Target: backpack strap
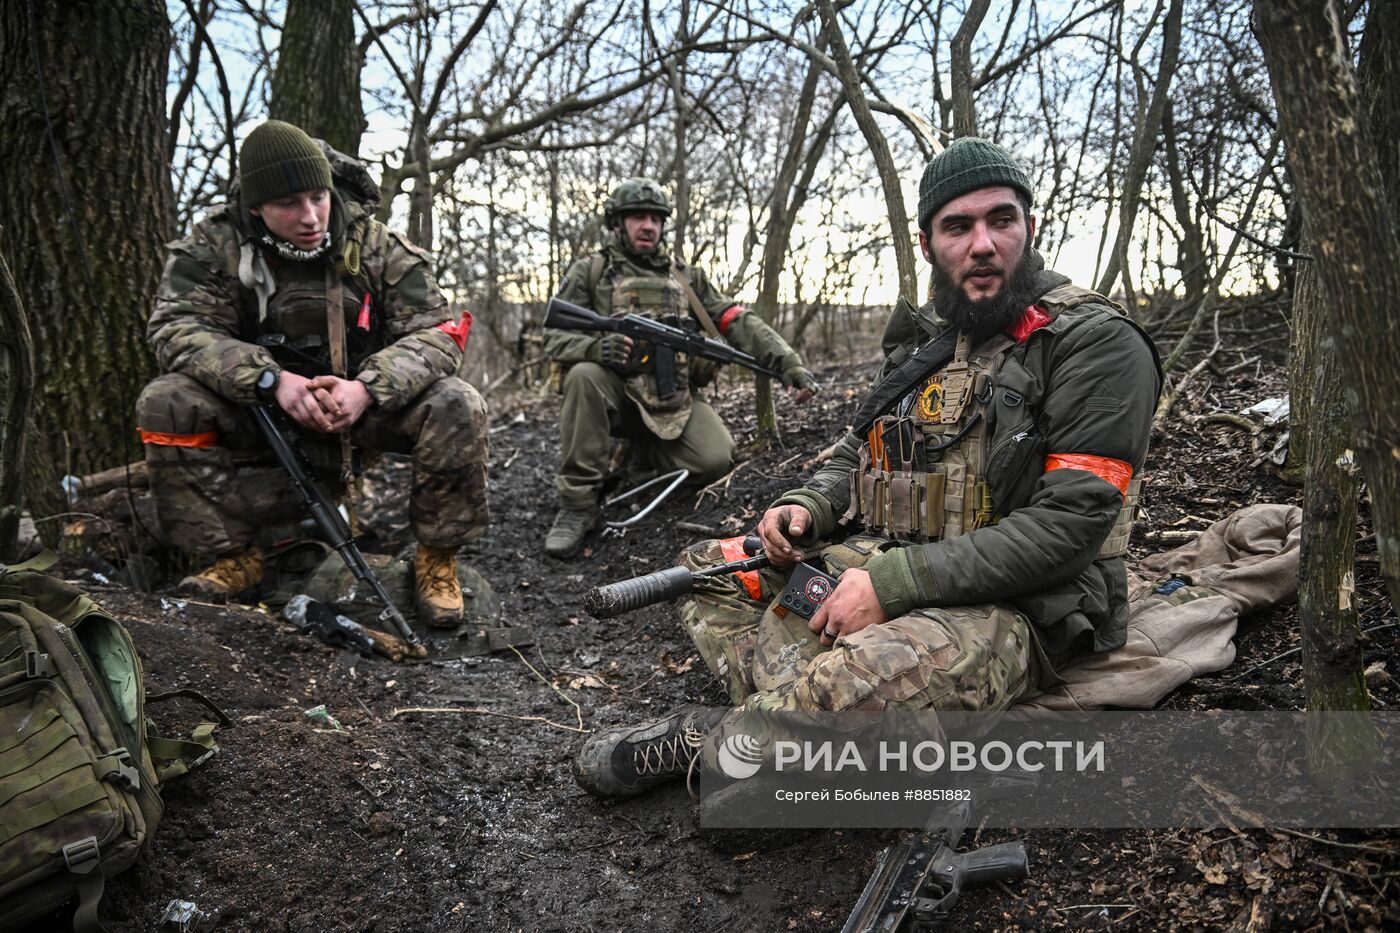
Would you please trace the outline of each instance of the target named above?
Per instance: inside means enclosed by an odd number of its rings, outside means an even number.
[[[0,576],[6,573],[31,571],[38,572],[46,571],[56,563],[57,555],[49,549],[45,549],[40,553],[20,563],[14,564],[6,564],[0,563]]]
[[[597,291],[605,271],[606,257],[602,251],[596,251],[590,257],[588,275],[588,286],[589,294],[595,301]]]
[[[201,704],[216,717],[217,722],[205,720],[198,723],[193,730],[189,740],[172,739],[148,734],[146,745],[153,760],[167,762],[157,768],[157,778],[161,784],[185,774],[207,761],[219,749],[213,733],[220,727],[232,727],[233,723],[219,707],[198,692],[188,689],[180,689],[163,693],[146,695],[146,702],[159,702],[179,698],[191,699]]]
[[[66,868],[72,876],[79,901],[72,919],[73,933],[107,933],[107,929],[102,923],[98,915],[98,909],[105,888],[105,876],[101,866],[99,845],[96,836],[91,836],[63,846],[62,854]]]

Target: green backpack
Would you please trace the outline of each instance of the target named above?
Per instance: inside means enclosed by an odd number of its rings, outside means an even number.
[[[144,710],[145,696],[139,657],[126,630],[79,589],[41,571],[54,562],[48,553],[23,564],[0,568],[0,932],[19,929],[78,897],[72,928],[81,933],[102,929],[97,913],[105,878],[129,867],[152,836],[163,812],[158,785],[202,762],[214,752],[213,723],[200,723],[190,743],[148,736]]]

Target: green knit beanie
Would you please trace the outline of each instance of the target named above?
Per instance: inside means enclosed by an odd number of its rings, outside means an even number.
[[[918,212],[918,228],[926,232],[930,219],[948,202],[969,192],[988,187],[1008,186],[1024,194],[1028,202],[1033,201],[1030,178],[1008,151],[999,145],[978,137],[961,137],[951,143],[925,166],[920,182]]]
[[[274,198],[333,186],[330,163],[320,149],[302,129],[283,121],[269,120],[253,130],[244,141],[239,152],[239,173],[242,203],[249,208],[258,206]]]

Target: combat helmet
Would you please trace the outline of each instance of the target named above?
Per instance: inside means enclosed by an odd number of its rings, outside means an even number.
[[[624,180],[613,190],[605,202],[604,213],[605,224],[609,227],[614,226],[624,214],[643,211],[654,211],[666,217],[672,215],[672,206],[669,198],[665,191],[657,181],[644,177],[633,177]]]

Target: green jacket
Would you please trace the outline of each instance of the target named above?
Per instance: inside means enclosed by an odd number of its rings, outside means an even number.
[[[608,232],[598,253],[603,259],[595,287],[595,259],[592,254],[576,261],[567,270],[559,297],[606,315],[612,312],[612,284],[622,278],[632,276],[668,276],[672,258],[663,245],[654,254],[640,255],[626,250],[618,243],[616,235]],[[731,344],[785,374],[803,366],[800,355],[756,313],[744,311],[733,318],[722,331],[722,336]],[[566,365],[597,358],[595,348],[600,339],[597,335],[547,328],[544,332],[544,349],[552,360]],[[681,264],[680,268],[705,309],[718,326],[725,312],[738,304],[714,286],[703,271],[694,265]]]
[[[147,329],[147,338],[163,371],[187,374],[220,395],[242,405],[256,403],[255,383],[259,373],[274,362],[272,353],[255,341],[271,332],[326,341],[325,272],[330,261],[339,261],[351,376],[365,383],[378,406],[388,411],[402,407],[435,380],[455,374],[463,353],[452,335],[438,327],[453,321],[454,315],[434,282],[427,253],[374,219],[363,204],[342,196],[338,174],[331,216],[332,247],[327,257],[304,263],[287,262],[256,241],[250,217],[233,191],[230,204],[215,209],[186,236],[168,244],[169,254]],[[268,314],[259,307],[258,287],[243,284],[259,257],[279,287],[266,301],[275,309],[284,301],[286,314]],[[369,296],[369,328],[358,328],[365,295]]]
[[[1043,441],[1039,449],[1019,461],[1020,480],[1006,484],[1020,491],[1009,501],[997,503],[998,522],[960,536],[918,545],[895,546],[866,564],[882,608],[892,618],[919,608],[1009,601],[1029,617],[1048,656],[1058,660],[1121,646],[1126,638],[1127,588],[1123,559],[1096,557],[1124,503],[1119,488],[1090,472],[1077,469],[1044,470],[1045,454],[1083,454],[1124,461],[1140,472],[1145,459],[1161,376],[1154,346],[1132,321],[1097,298],[1068,308],[1050,308],[1055,318],[1008,351],[1030,377],[1027,401]],[[849,501],[849,479],[864,439],[850,433],[840,442],[831,460],[802,488],[785,494],[776,504],[801,504],[813,514],[815,525],[803,544],[833,535]],[[902,302],[889,317],[882,341],[886,357],[876,384],[914,350],[947,328],[930,304],[918,309]],[[1065,276],[1043,269],[1038,273],[1037,296],[1070,282]],[[993,449],[1013,425],[993,424],[990,444]]]

